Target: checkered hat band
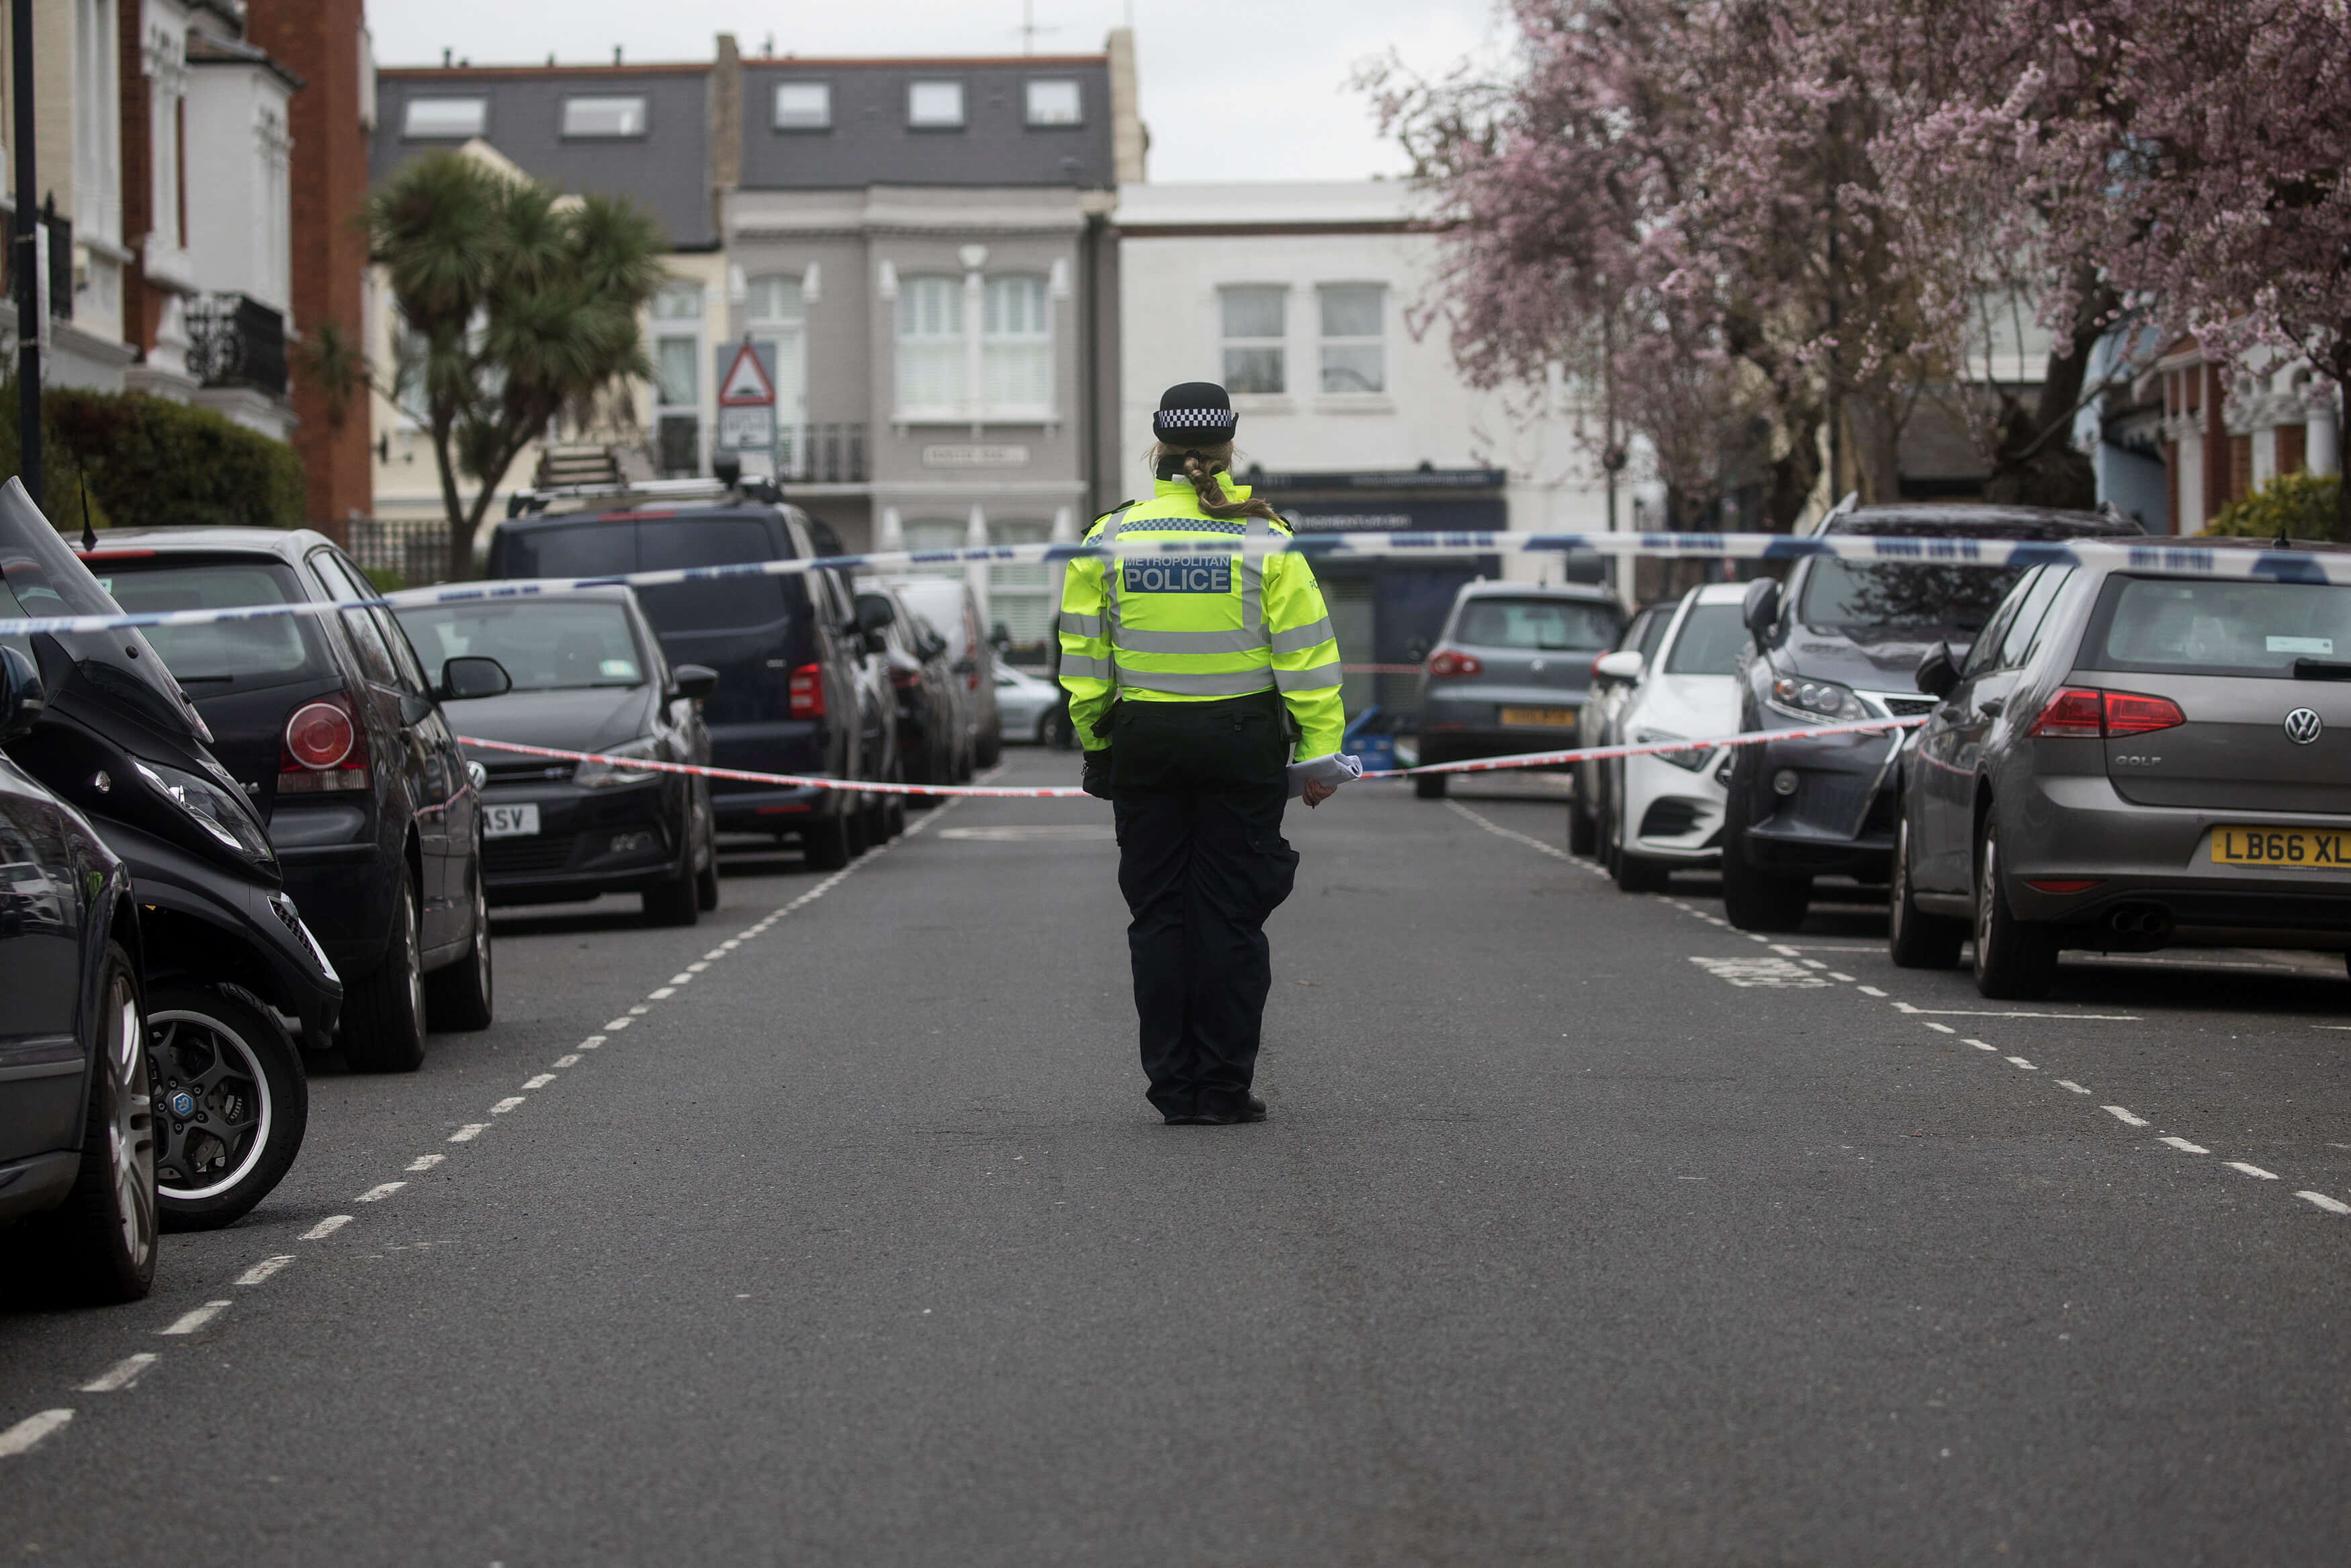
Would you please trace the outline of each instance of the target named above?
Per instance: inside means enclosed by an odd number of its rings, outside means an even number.
[[[1232,428],[1236,422],[1235,411],[1229,409],[1209,408],[1182,408],[1158,410],[1154,420],[1155,430],[1161,431],[1188,429],[1223,430]]]

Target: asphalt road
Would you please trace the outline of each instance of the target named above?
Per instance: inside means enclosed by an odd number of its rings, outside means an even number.
[[[72,1418],[0,1465],[0,1560],[46,1563],[2322,1563],[2351,1556],[2351,1359],[2343,1283],[2351,1251],[2351,986],[2338,963],[2234,953],[2210,964],[2074,964],[2049,1004],[1983,1003],[1961,977],[1891,971],[1876,910],[1831,907],[1784,942],[1729,930],[1704,880],[1634,898],[1565,854],[1560,805],[1363,786],[1289,827],[1305,858],[1295,897],[1276,919],[1263,1126],[1169,1129],[1141,1101],[1106,810],[1089,803],[959,803],[840,877],[806,873],[790,853],[733,858],[722,911],[692,931],[643,930],[622,905],[511,918],[499,929],[500,1023],[484,1035],[441,1037],[415,1078],[360,1078],[319,1064],[308,1147],[279,1192],[230,1231],[168,1239],[155,1296],[121,1310],[58,1311],[17,1280],[0,1315],[0,1430],[50,1408]],[[1015,753],[1006,783],[1071,775],[1069,758]]]

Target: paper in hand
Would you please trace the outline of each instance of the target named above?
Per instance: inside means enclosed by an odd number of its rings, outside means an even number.
[[[1360,779],[1364,771],[1360,757],[1344,753],[1332,753],[1304,762],[1290,763],[1286,769],[1288,798],[1295,799],[1302,797],[1304,784],[1309,779],[1333,787]]]

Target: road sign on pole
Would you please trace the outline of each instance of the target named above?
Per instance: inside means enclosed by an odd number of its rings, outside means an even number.
[[[719,451],[772,452],[776,444],[775,396],[773,382],[752,343],[744,341],[719,383],[716,446]]]

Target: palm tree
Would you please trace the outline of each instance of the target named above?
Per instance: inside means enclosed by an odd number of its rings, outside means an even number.
[[[662,281],[666,240],[656,219],[625,197],[568,197],[463,152],[430,153],[401,168],[371,195],[366,214],[373,261],[383,267],[403,331],[396,390],[417,393],[434,452],[449,531],[451,576],[472,576],[472,545],[495,491],[516,458],[563,414],[590,424],[601,400],[652,375],[639,316]],[[477,485],[469,504],[461,488],[460,475]]]

